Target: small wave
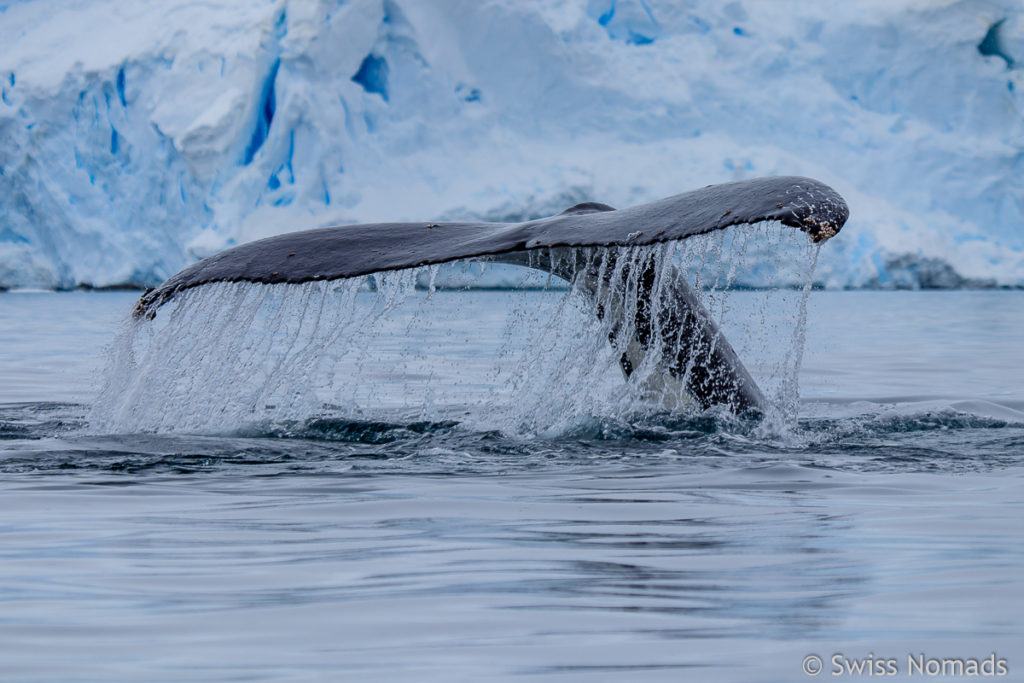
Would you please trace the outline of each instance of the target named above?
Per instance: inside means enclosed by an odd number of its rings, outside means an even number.
[[[878,404],[863,402],[849,406],[846,411],[838,409],[839,415],[829,415],[800,419],[800,430],[805,433],[829,435],[836,438],[865,437],[957,430],[986,430],[1024,427],[1024,413],[1009,407],[985,401],[961,401],[945,402],[928,401],[902,404]]]
[[[711,409],[699,414],[684,414],[665,412],[638,413],[620,419],[591,416],[580,418],[556,431],[550,431],[543,436],[552,440],[584,440],[628,442],[632,441],[651,442],[686,441],[718,434],[731,434],[742,435],[751,434],[760,423],[761,415],[753,411],[738,416],[723,410]]]
[[[85,406],[53,402],[44,403],[22,403],[0,404],[0,440],[29,439],[37,439],[80,430],[86,425],[81,416]]]
[[[266,426],[263,430],[253,428],[246,430],[245,435],[281,438],[291,438],[369,444],[386,444],[402,440],[413,439],[428,434],[448,434],[459,424],[454,421],[443,421],[439,422],[423,421],[400,424],[378,421],[352,420],[337,418],[316,418],[308,421]]]
[[[879,415],[837,419],[819,419],[800,421],[801,432],[809,434],[823,434],[837,439],[857,437],[896,435],[920,432],[937,432],[956,430],[970,430],[974,429],[989,430],[1024,426],[1024,423],[960,412],[953,410],[945,410],[906,415]]]

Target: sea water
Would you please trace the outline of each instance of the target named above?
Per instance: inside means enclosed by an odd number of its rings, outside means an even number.
[[[543,322],[553,314],[587,325],[562,292],[410,291],[404,306],[361,328],[374,342],[322,391],[353,381],[349,404],[325,401],[310,415],[265,413],[248,424],[197,418],[218,408],[200,395],[182,405],[139,394],[167,419],[142,412],[143,429],[104,429],[92,424],[107,362],[138,292],[3,293],[0,299],[0,677],[7,680],[608,680],[798,681],[820,661],[820,679],[862,679],[873,666],[921,680],[959,680],[953,661],[1005,660],[1008,681],[1024,677],[1024,363],[1024,291],[810,292],[796,412],[769,430],[757,419],[622,410],[620,403],[588,403],[595,415],[521,390],[542,380],[524,373],[521,357],[566,342],[565,330]],[[781,388],[801,293],[776,307],[770,293],[736,291],[716,303],[730,341],[760,380]],[[221,405],[247,392],[247,376],[217,376]],[[587,389],[612,396],[623,378],[611,364],[605,382]],[[355,311],[374,306],[379,292],[350,292]],[[261,398],[262,409],[283,397],[277,388]],[[570,407],[571,421],[542,413]]]

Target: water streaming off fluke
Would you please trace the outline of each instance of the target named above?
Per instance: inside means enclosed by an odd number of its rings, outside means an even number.
[[[525,292],[438,291],[433,286],[439,266],[399,270],[360,277],[298,284],[212,283],[183,291],[153,319],[129,318],[111,349],[105,385],[89,416],[91,430],[110,433],[136,431],[212,433],[265,432],[318,419],[381,420],[398,423],[455,421],[469,428],[527,435],[564,430],[589,417],[616,417],[668,410],[698,412],[709,407],[693,400],[693,382],[710,380],[694,371],[731,342],[766,396],[760,415],[776,429],[795,418],[798,372],[803,343],[804,305],[818,249],[801,233],[762,223],[675,242],[635,247],[534,250],[531,265],[558,273],[573,268],[572,287]],[[732,307],[729,294],[737,266],[782,250],[806,250],[805,290],[764,290],[757,306]],[[676,286],[693,295],[706,336],[692,338],[693,324],[669,326],[677,313]],[[504,327],[500,349],[481,344],[476,329]],[[458,316],[435,315],[437,297],[457,298]]]

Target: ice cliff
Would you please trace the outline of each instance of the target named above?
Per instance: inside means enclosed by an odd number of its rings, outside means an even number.
[[[553,213],[585,199],[624,207],[711,183],[769,174],[806,174],[828,182],[848,198],[854,215],[846,231],[823,251],[816,278],[827,286],[952,286],[975,283],[1024,286],[1024,10],[1018,0],[871,0],[848,2],[609,0],[281,0],[245,3],[222,0],[0,2],[0,287],[153,285],[188,263],[232,244],[288,230],[351,222],[461,218],[517,219]]]

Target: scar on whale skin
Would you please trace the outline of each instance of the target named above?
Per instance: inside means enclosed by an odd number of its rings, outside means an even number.
[[[766,399],[713,320],[675,268],[666,285],[655,287],[654,262],[632,264],[637,271],[619,283],[618,290],[628,287],[634,291],[608,291],[607,273],[615,256],[612,249],[600,258],[585,257],[582,250],[592,247],[639,246],[677,240],[738,225],[772,221],[804,231],[815,242],[823,242],[838,234],[850,214],[844,199],[828,185],[805,177],[767,177],[709,186],[639,206],[619,210],[596,202],[581,203],[555,216],[518,223],[465,222],[361,224],[288,233],[234,247],[196,263],[143,294],[134,311],[135,318],[154,318],[159,308],[184,290],[215,282],[292,283],[337,279],[466,259],[512,264],[542,270],[574,284],[595,299],[597,315],[611,317],[611,330],[628,330],[620,365],[628,378],[656,340],[662,344],[661,365],[650,391],[664,396],[687,395],[702,409],[721,403],[736,412],[763,408]],[[532,258],[540,249],[550,250],[551,258]],[[624,306],[627,297],[648,305]],[[660,311],[654,320],[648,312]]]

